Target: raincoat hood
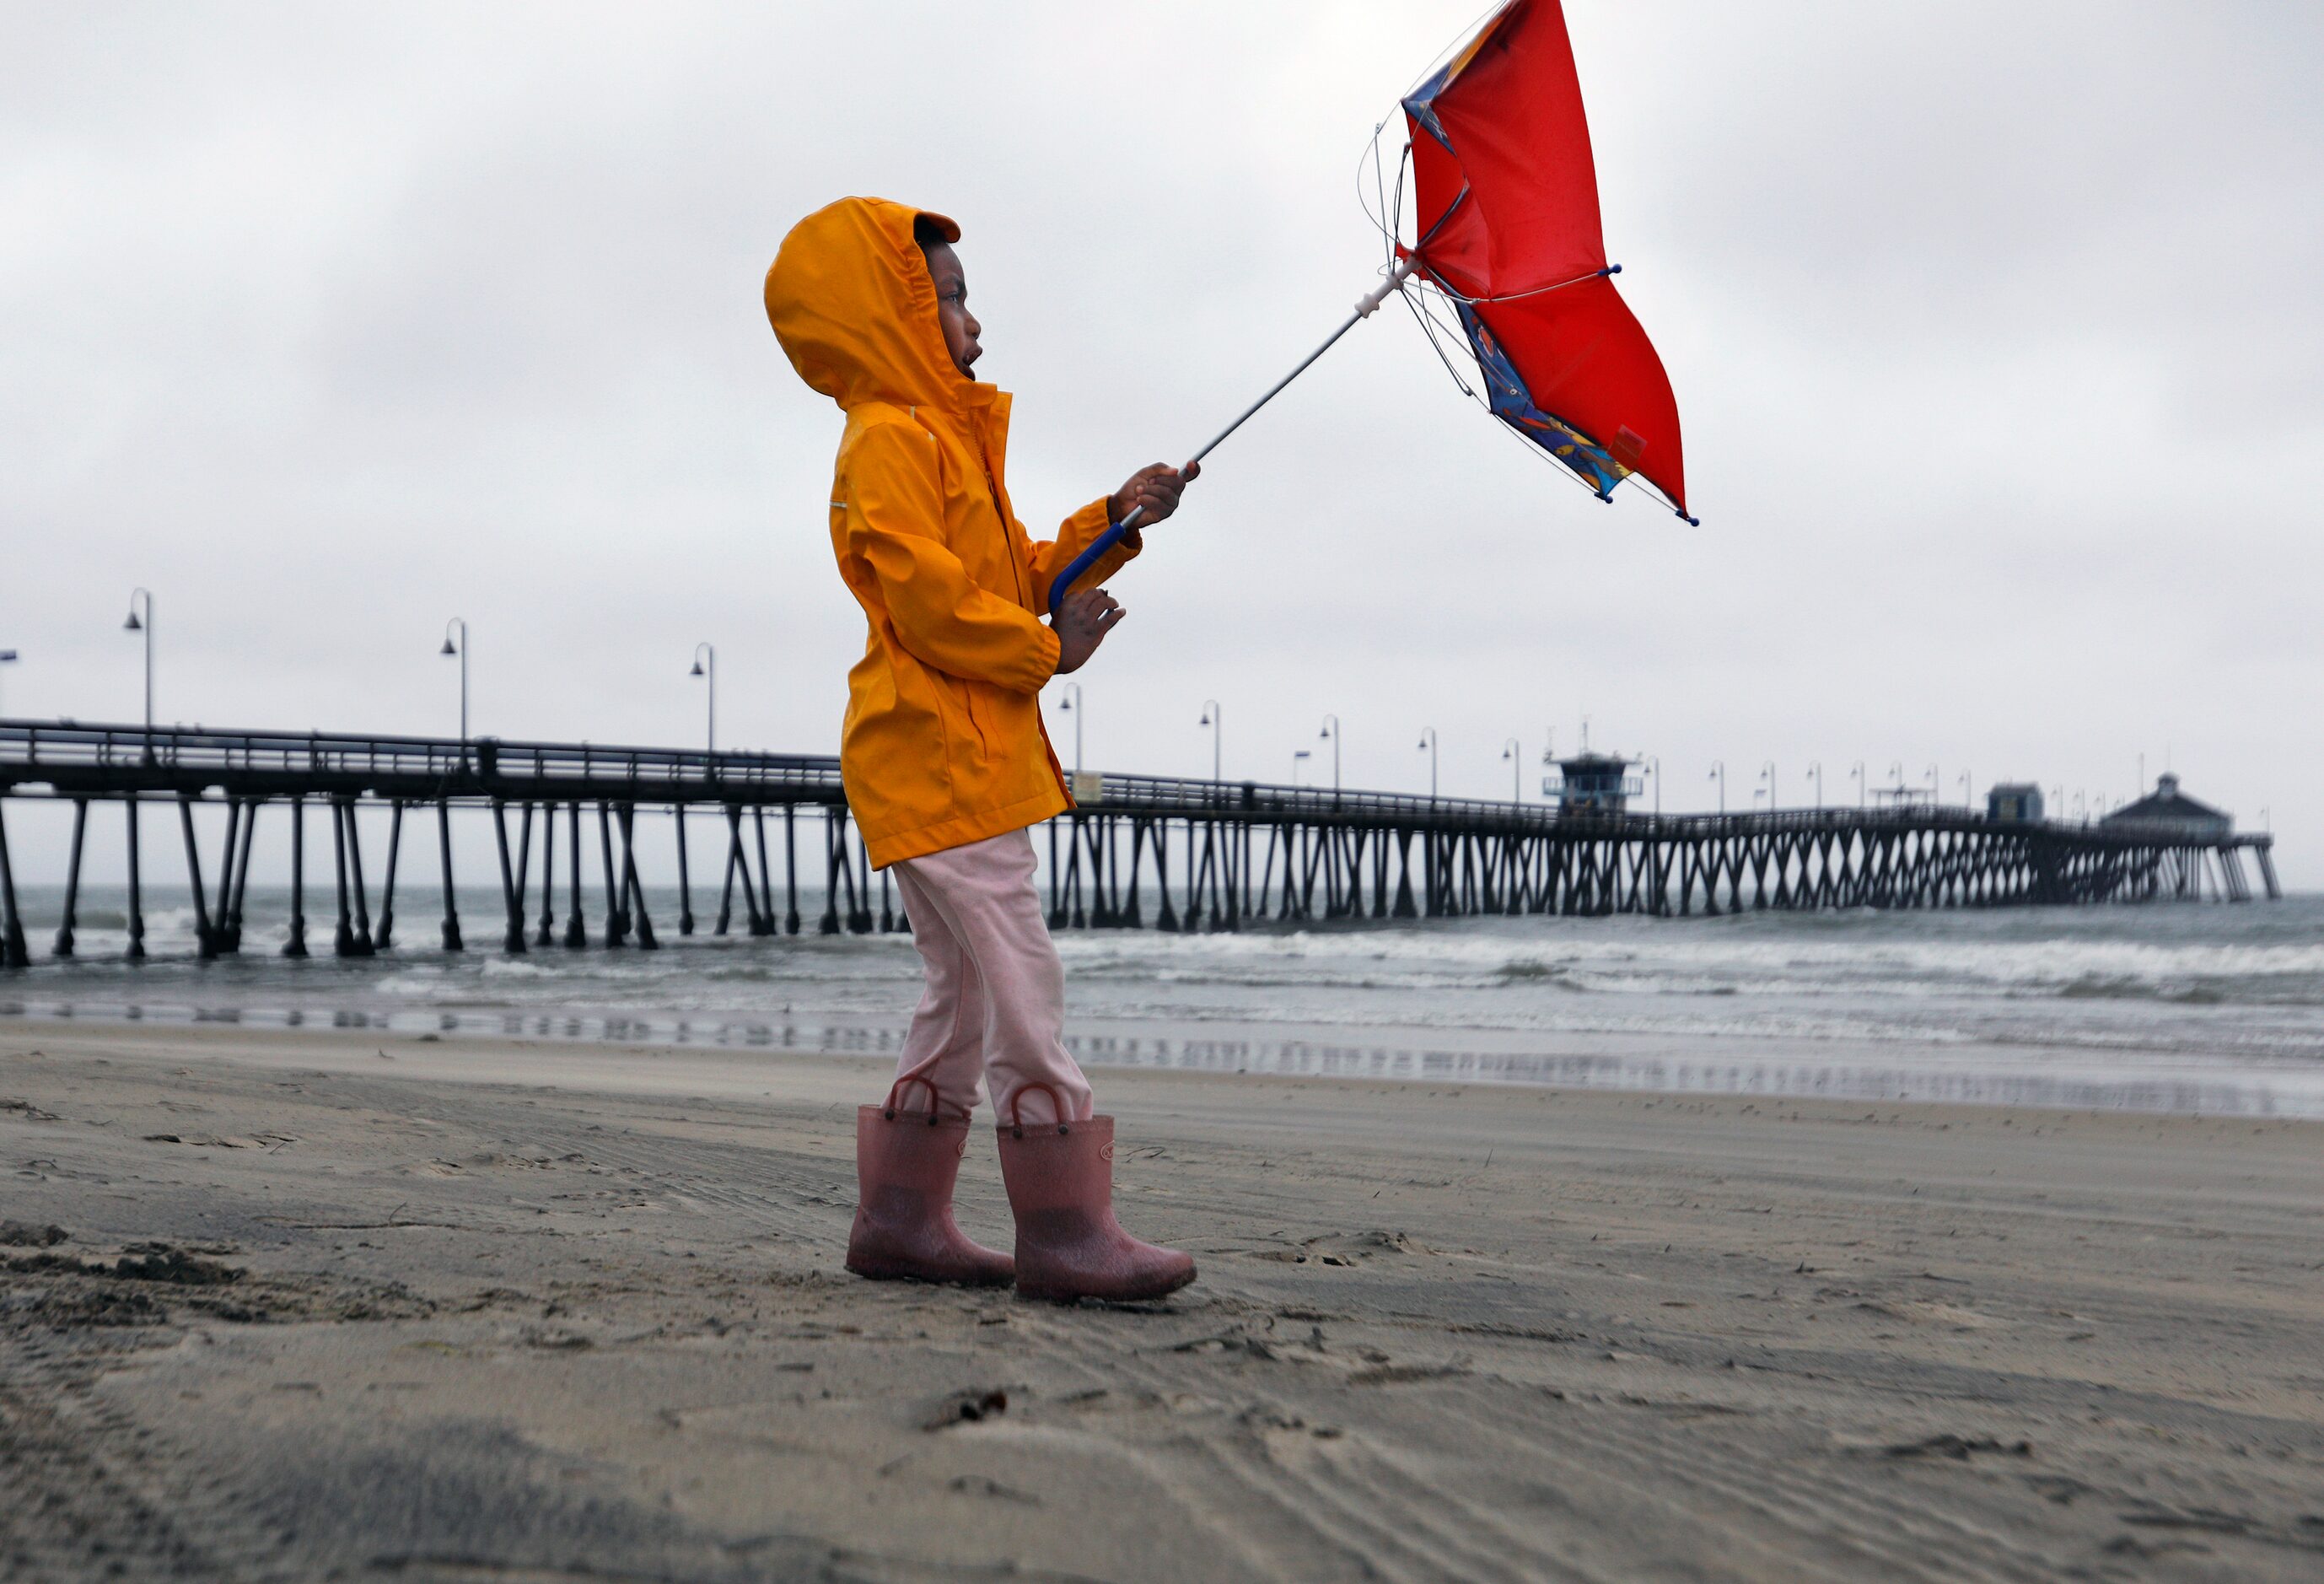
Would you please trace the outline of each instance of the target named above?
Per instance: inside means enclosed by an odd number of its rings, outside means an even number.
[[[1055,540],[1035,542],[1012,508],[1005,478],[1011,398],[958,370],[945,347],[936,291],[913,229],[925,210],[860,196],[842,199],[805,218],[785,237],[765,282],[770,323],[798,377],[845,411],[830,488],[828,526],[840,575],[867,616],[866,648],[852,670],[839,756],[848,808],[876,867],[982,840],[1047,820],[1074,805],[1040,718],[1039,695],[1061,659],[1060,638],[1042,619],[1053,579],[1107,531],[1110,498],[1100,496],[1065,519]],[[1137,552],[1119,544],[1099,560],[1089,576],[1101,582]],[[960,234],[949,218],[927,216],[949,240]]]
[[[915,219],[925,213],[954,242],[960,227],[946,217],[881,199],[850,197],[831,204],[800,220],[785,237],[765,279],[764,299],[770,327],[797,373],[807,384],[849,411],[871,402],[957,408],[973,402],[981,387],[954,366],[944,340],[935,288],[914,234]]]

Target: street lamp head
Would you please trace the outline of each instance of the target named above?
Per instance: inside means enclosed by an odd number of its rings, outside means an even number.
[[[700,662],[697,658],[691,666],[689,675],[695,677],[703,677],[706,673]]]
[[[1202,727],[1209,727],[1212,723],[1211,714],[1206,710],[1200,718],[1198,725]]]
[[[142,631],[143,625],[137,612],[133,608],[128,615],[124,624],[124,630],[132,632]]]
[[[459,652],[447,635],[439,651],[439,655],[445,657],[456,657]]]

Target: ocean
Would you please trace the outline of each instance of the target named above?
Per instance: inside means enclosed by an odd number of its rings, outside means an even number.
[[[1252,929],[1236,935],[1063,931],[1071,1014],[1067,1042],[1086,1066],[1133,1065],[1430,1082],[1512,1083],[1878,1100],[1937,1100],[2230,1115],[2324,1116],[2324,896],[2272,903],[1932,912],[1758,913],[1688,920],[1521,918]],[[394,950],[372,959],[334,959],[327,905],[309,916],[309,961],[282,960],[288,894],[252,889],[243,956],[196,961],[189,909],[149,911],[146,962],[129,964],[120,888],[87,888],[76,961],[45,960],[61,895],[37,886],[23,894],[36,964],[0,977],[0,1017],[152,1020],[748,1048],[784,1051],[893,1051],[916,1000],[918,966],[908,935],[679,938],[676,894],[649,893],[662,949],[499,951],[496,894],[462,897],[470,951],[443,952],[429,910],[406,904]]]

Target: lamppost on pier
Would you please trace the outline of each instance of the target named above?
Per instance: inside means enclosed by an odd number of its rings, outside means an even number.
[[[689,676],[705,678],[707,688],[706,753],[715,756],[715,647],[706,641],[696,644]]]
[[[460,685],[460,718],[459,739],[465,748],[469,737],[469,686],[468,665],[469,640],[468,628],[464,617],[454,617],[447,623],[445,638],[438,654],[444,657],[457,657],[459,663]],[[459,634],[456,647],[452,635],[456,628]]]
[[[1766,782],[1769,812],[1773,812],[1777,806],[1775,765],[1772,760],[1763,764],[1760,778]]]
[[[1518,739],[1513,736],[1506,741],[1502,758],[1512,764],[1512,801],[1521,803],[1523,800],[1521,782],[1522,771],[1522,759]]]
[[[1719,783],[1718,811],[1722,816],[1726,811],[1726,773],[1723,760],[1716,761],[1709,777]]]
[[[142,634],[144,668],[143,717],[146,732],[141,757],[150,764],[156,757],[152,736],[154,718],[154,599],[150,591],[141,587],[134,589],[124,630]],[[138,898],[140,862],[139,802],[134,794],[124,800],[130,903],[127,924],[128,942],[126,956],[134,961],[145,959],[145,923]]]
[[[0,664],[8,664],[17,662],[19,658],[18,652],[13,649],[0,650]]]
[[[1822,767],[1820,761],[1812,762],[1808,773],[1815,784],[1815,807],[1820,812],[1823,807],[1824,799],[1823,792]]]
[[[154,722],[154,607],[152,595],[143,587],[134,589],[124,631],[143,633],[144,669],[144,725],[150,734]]]
[[[1926,769],[1932,809],[1937,805],[1941,798],[1941,775],[1939,766],[1932,763]]]
[[[1964,809],[1973,809],[1973,776],[1969,770],[1964,769],[1960,778],[1964,792]]]
[[[1650,766],[1649,773],[1652,776],[1655,785],[1655,813],[1658,818],[1662,812],[1662,777],[1658,755],[1647,755],[1646,763]]]
[[[1859,810],[1866,808],[1868,801],[1868,783],[1865,761],[1857,761],[1850,771],[1851,778],[1858,782],[1859,790]]]
[[[1329,739],[1333,745],[1333,789],[1336,799],[1341,790],[1341,730],[1339,718],[1336,714],[1326,714],[1323,718],[1323,727],[1319,734],[1319,739]]]
[[[1437,734],[1434,727],[1424,727],[1417,748],[1429,754],[1431,767],[1431,783],[1430,797],[1432,801],[1436,801],[1438,794],[1438,758]]]
[[[1312,751],[1307,749],[1294,750],[1291,780],[1291,785],[1296,789],[1301,785],[1300,777],[1305,763],[1312,757]]]
[[[1058,709],[1074,716],[1074,767],[1076,778],[1082,774],[1084,766],[1084,740],[1083,723],[1085,713],[1082,686],[1076,681],[1063,684],[1062,691],[1071,695],[1062,699]]]
[[[1221,744],[1222,732],[1222,709],[1217,699],[1205,700],[1204,710],[1198,725],[1210,728],[1213,736],[1213,783],[1222,783],[1222,755]]]

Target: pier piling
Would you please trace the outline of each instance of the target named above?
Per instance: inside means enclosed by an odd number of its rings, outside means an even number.
[[[568,802],[568,911],[562,945],[567,949],[583,949],[588,945],[583,912],[583,852],[580,801],[575,800]]]
[[[391,800],[389,840],[383,878],[382,901],[373,941],[376,949],[383,952],[392,949],[394,895],[405,804],[401,798]]]
[[[758,860],[758,894],[752,904],[752,931],[755,935],[771,936],[776,932],[772,903],[771,877],[766,838],[764,808],[752,810],[754,839]],[[746,887],[752,883],[747,864],[742,874]]]
[[[61,915],[53,945],[53,955],[59,959],[71,959],[75,953],[78,906],[88,804],[88,799],[75,797],[67,876]]]
[[[534,945],[544,949],[554,945],[554,923],[555,835],[558,810],[554,802],[543,802],[542,809],[540,916]]]
[[[351,796],[341,800],[346,832],[350,880],[355,910],[354,934],[357,955],[366,957],[375,955],[379,943],[373,931],[362,851],[356,800]]]
[[[599,800],[597,806],[597,822],[600,843],[605,912],[604,944],[609,949],[621,948],[626,943],[628,922],[622,910],[622,885],[618,877],[613,857],[610,805],[605,800]]]
[[[291,837],[291,865],[290,914],[286,941],[281,954],[289,959],[304,959],[309,954],[306,940],[306,917],[304,912],[304,797],[295,792],[289,801]]]
[[[127,944],[125,955],[131,960],[142,959],[147,955],[144,941],[146,931],[142,904],[142,871],[138,796],[133,792],[125,798],[127,885]],[[145,751],[150,755],[150,746]]]
[[[504,912],[503,949],[512,954],[522,954],[527,947],[524,915],[522,883],[512,863],[506,824],[506,802],[495,798],[490,807],[498,859]],[[529,850],[530,815],[530,804],[525,804],[522,839]]]
[[[441,943],[445,950],[454,952],[465,950],[456,900],[452,841],[449,817],[450,805],[447,797],[437,799],[442,897],[444,912],[441,928]],[[466,743],[461,749],[465,756]]]
[[[621,832],[624,920],[632,931],[640,950],[659,949],[636,865],[634,840],[635,805],[625,801],[621,807],[618,820]]]
[[[22,923],[4,815],[0,812],[0,968],[17,969],[28,967],[30,960]]]
[[[356,938],[350,894],[348,857],[346,850],[347,811],[342,801],[335,797],[327,802],[332,829],[336,911],[334,935],[334,955],[343,959],[363,955]]]

